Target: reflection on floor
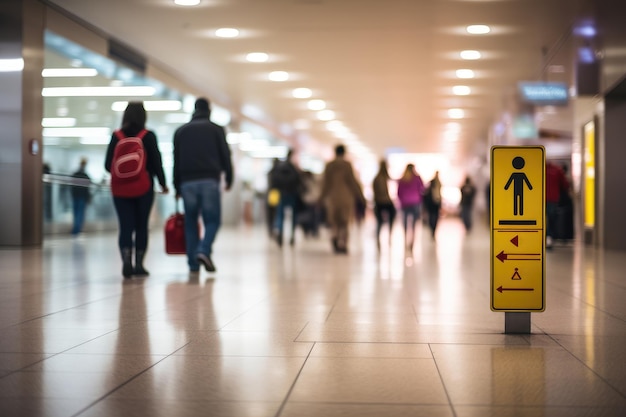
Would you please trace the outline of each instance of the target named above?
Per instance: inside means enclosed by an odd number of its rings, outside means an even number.
[[[215,416],[251,417],[416,416],[626,416],[626,258],[623,253],[597,251],[577,245],[558,246],[546,255],[547,311],[532,314],[532,335],[504,335],[504,314],[490,311],[490,238],[483,224],[467,236],[457,218],[443,220],[435,242],[423,228],[411,255],[405,252],[401,230],[396,226],[389,245],[377,251],[371,222],[353,230],[349,255],[333,255],[327,238],[305,240],[299,233],[295,247],[279,248],[267,238],[264,228],[223,228],[218,236],[214,257],[218,273],[189,277],[184,257],[164,255],[162,231],[154,230],[147,262],[151,277],[123,282],[115,235],[48,239],[41,249],[0,249],[0,416],[160,417]]]

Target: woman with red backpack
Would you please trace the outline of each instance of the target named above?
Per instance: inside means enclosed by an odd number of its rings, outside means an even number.
[[[148,244],[148,230],[149,216],[154,200],[154,177],[157,177],[163,193],[168,193],[162,162],[161,154],[158,147],[155,133],[145,128],[146,112],[142,102],[130,102],[125,110],[120,129],[115,131],[108,146],[105,162],[105,169],[111,173],[111,188],[119,225],[118,243],[123,263],[122,274],[126,279],[134,276],[146,276],[150,273],[144,268],[143,263]]]

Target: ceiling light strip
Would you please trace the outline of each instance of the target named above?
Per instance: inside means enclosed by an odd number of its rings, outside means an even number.
[[[0,59],[0,72],[19,72],[23,70],[24,66],[24,60],[21,58],[17,58],[13,59]]]
[[[42,89],[42,96],[47,97],[121,97],[125,96],[132,97],[139,97],[154,96],[156,92],[155,87],[145,86],[125,86],[113,87],[107,86],[109,87],[47,87]]]
[[[44,78],[63,77],[92,77],[98,75],[97,69],[92,68],[47,68],[42,70],[42,75]]]

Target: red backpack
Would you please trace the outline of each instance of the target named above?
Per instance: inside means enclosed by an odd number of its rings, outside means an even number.
[[[118,139],[118,142],[115,147],[111,167],[111,186],[112,194],[117,197],[137,197],[146,193],[152,185],[149,173],[146,168],[146,154],[143,142],[143,138],[148,131],[145,128],[134,137],[126,137],[120,129],[114,132]]]

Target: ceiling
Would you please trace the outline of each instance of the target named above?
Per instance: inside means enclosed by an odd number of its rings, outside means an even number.
[[[505,110],[513,110],[517,81],[562,81],[571,83],[573,58],[569,34],[585,0],[390,0],[385,2],[368,0],[205,0],[193,7],[176,6],[173,0],[50,0],[56,5],[142,53],[148,59],[234,113],[246,115],[301,144],[321,143],[330,147],[341,141],[307,106],[307,100],[294,98],[291,90],[300,87],[311,88],[314,99],[322,99],[352,135],[349,143],[361,143],[378,156],[383,156],[390,147],[412,152],[444,152],[453,160],[461,161],[473,154],[485,153],[489,128]],[[547,112],[542,118],[542,129],[571,131],[567,110]],[[233,39],[218,38],[213,33],[220,27],[238,28],[241,36]],[[491,33],[483,35],[469,35],[464,28],[473,24],[490,25]],[[270,55],[267,63],[249,63],[244,59],[249,52],[264,52]],[[288,71],[290,78],[284,82],[268,81],[268,73],[276,70]],[[464,61],[460,56],[461,50],[478,50],[482,56],[479,60]],[[455,70],[474,69],[475,79],[457,79]],[[454,96],[452,88],[457,85],[469,86],[472,92],[465,96]],[[452,121],[447,111],[452,108],[463,109],[466,117]],[[295,122],[302,119],[310,121],[310,128],[295,130]],[[457,133],[449,133],[449,122],[457,122],[461,128]]]

